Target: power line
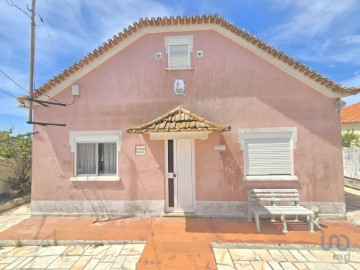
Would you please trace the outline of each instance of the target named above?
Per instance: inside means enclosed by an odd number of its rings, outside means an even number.
[[[29,92],[11,77],[2,70],[0,68],[0,72],[3,74],[10,80],[24,91],[27,95],[28,93]],[[75,96],[71,103],[64,103],[44,93],[44,95],[60,104],[71,105],[75,102]],[[5,90],[0,88],[0,90],[1,90],[8,95],[10,95],[15,98],[16,98],[16,96]]]
[[[27,93],[29,92],[17,82],[2,70],[0,68],[0,72],[4,75],[10,80],[24,91]]]
[[[4,92],[5,94],[11,97],[16,99],[16,96],[11,93],[10,92],[5,90],[1,88],[0,87],[0,91]]]
[[[31,19],[31,16],[25,11],[18,6],[14,4],[15,3],[11,0],[6,0],[7,4],[12,7],[14,7],[21,11],[22,12]],[[8,2],[10,1],[11,3]]]
[[[57,58],[58,62],[61,62],[60,59],[59,55],[57,51],[52,38],[49,31],[48,30],[47,25],[46,27],[45,22],[44,20],[40,14],[37,8],[36,9],[38,17],[39,15],[40,20],[42,23],[51,42],[52,46],[53,49]]]

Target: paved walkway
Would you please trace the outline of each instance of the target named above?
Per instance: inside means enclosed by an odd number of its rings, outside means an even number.
[[[236,247],[236,245],[225,247],[227,245],[215,244],[213,249],[217,265],[217,270],[243,269],[248,270],[266,269],[271,270],[313,270],[356,270],[360,269],[360,251],[341,251],[335,250],[329,251],[325,251],[318,248],[308,248],[299,246],[291,247],[291,245],[280,249],[275,247],[267,248],[264,244],[262,248],[240,247]]]
[[[30,204],[25,204],[23,205],[4,212],[0,213],[0,232],[4,231],[13,226],[29,218],[30,218],[30,214],[31,212],[30,208]]]
[[[104,245],[96,246],[92,245],[78,246],[55,246],[45,247],[37,246],[15,247],[6,247],[0,249],[0,269],[82,269],[86,270],[99,269],[127,269],[135,270],[141,254],[144,248],[145,244],[126,244],[122,245]]]
[[[13,239],[14,244],[18,238],[22,241],[34,239],[46,239],[51,242],[54,238],[54,232],[56,232],[56,239],[71,240],[145,240],[146,244],[138,264],[138,269],[184,269],[188,270],[197,269],[216,269],[216,263],[212,249],[211,242],[228,243],[297,244],[301,245],[306,244],[321,245],[321,232],[310,233],[305,222],[288,223],[289,233],[283,234],[281,228],[281,222],[273,223],[269,220],[262,220],[262,233],[256,233],[255,223],[248,223],[246,219],[224,218],[176,218],[146,217],[127,218],[94,223],[95,217],[32,217],[0,234],[0,239]],[[346,221],[324,221],[323,223],[326,245],[330,235],[343,234],[350,238],[352,247],[360,247],[360,227]]]
[[[12,239],[13,245],[18,240],[47,240],[51,243],[55,239],[72,240],[91,240],[95,242],[99,240],[138,240],[147,241],[136,269],[187,269],[253,269],[336,269],[341,266],[341,269],[360,269],[359,250],[346,251],[341,265],[338,257],[334,258],[334,251],[321,251],[320,245],[323,238],[327,247],[331,235],[339,236],[344,235],[349,238],[351,247],[360,248],[360,226],[347,221],[322,221],[323,232],[309,233],[306,222],[288,222],[289,233],[285,234],[281,232],[281,223],[268,220],[262,220],[262,233],[256,233],[254,223],[248,223],[246,219],[230,218],[215,218],[137,217],[95,221],[96,217],[31,217],[12,227],[0,233],[0,243]],[[42,264],[46,260],[47,265],[39,268],[52,267],[59,268],[54,265],[63,263],[71,269],[83,269],[87,266],[73,268],[81,261],[87,264],[91,262],[97,265],[86,268],[109,269],[120,264],[113,264],[123,259],[116,258],[113,262],[105,261],[105,255],[112,246],[96,247],[85,246],[81,247],[69,246],[71,247],[38,247],[6,248],[0,249],[0,269],[18,269],[14,263],[23,267],[34,268],[30,262]],[[108,249],[95,255],[86,255],[87,249]],[[273,247],[263,248],[267,245],[280,243],[287,249],[281,249]],[[211,243],[234,243],[233,246],[217,246],[213,248]],[[71,249],[83,249],[84,253],[65,254]],[[249,243],[258,243],[259,247],[240,247],[241,242],[245,245]],[[44,251],[48,248],[62,250],[58,255],[48,251]],[[306,250],[305,245],[317,245],[317,250]],[[28,257],[21,256],[23,250],[34,250],[28,253]],[[133,267],[137,255],[128,255],[132,257]],[[7,225],[11,223],[8,217],[1,219],[6,220]],[[127,256],[120,251],[119,256]],[[357,212],[355,203],[353,212]],[[293,244],[298,244],[294,247],[289,247]],[[231,262],[226,261],[230,256]],[[342,238],[340,245],[344,245]],[[343,254],[339,251],[336,255]]]
[[[360,225],[360,190],[353,189],[351,188],[345,187],[345,195],[346,205],[347,219],[352,222],[358,225]]]

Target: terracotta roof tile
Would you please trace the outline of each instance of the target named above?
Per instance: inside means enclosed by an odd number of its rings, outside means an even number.
[[[232,23],[215,14],[216,15],[188,16],[179,17],[181,16],[167,18],[167,17],[150,18],[141,19],[119,33],[112,38],[105,42],[97,48],[61,73],[55,76],[43,85],[34,91],[33,97],[38,98],[62,82],[62,80],[58,78],[71,76],[86,66],[101,55],[110,51],[119,43],[126,39],[140,29],[153,26],[160,27],[167,25],[176,25],[203,24],[201,23],[219,25],[224,28],[247,41],[262,50],[292,67],[308,77],[323,85],[332,91],[338,93],[352,95],[360,92],[360,87],[345,87],[327,78],[299,62],[284,54],[284,52],[280,52],[275,48],[267,44],[255,36],[236,26]],[[23,103],[26,97],[19,97],[18,100]]]
[[[151,121],[136,127],[128,129],[127,132],[132,133],[143,133],[166,132],[194,132],[205,131],[209,132],[216,131],[222,132],[223,131],[229,131],[232,127],[217,124],[213,122],[207,120],[181,107],[178,107]]]
[[[341,112],[341,123],[345,123],[360,122],[360,102],[354,104],[343,108]]]

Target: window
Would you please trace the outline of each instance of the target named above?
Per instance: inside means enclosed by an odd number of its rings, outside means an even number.
[[[116,149],[116,143],[77,143],[76,158],[77,165],[76,168],[76,175],[116,175],[117,160]]]
[[[74,152],[74,176],[69,180],[76,181],[114,181],[119,180],[118,173],[118,154],[121,144],[121,131],[79,131],[75,132],[70,132],[70,143],[72,152]]]
[[[239,129],[239,138],[244,154],[244,168],[245,180],[297,180],[296,176],[294,176],[293,155],[293,151],[296,140],[296,128],[268,128],[266,129]]]
[[[183,69],[191,69],[190,56],[191,51],[192,53],[193,41],[193,36],[173,36],[171,37],[165,37],[165,43],[166,51],[168,55],[168,68],[166,68],[170,70]]]

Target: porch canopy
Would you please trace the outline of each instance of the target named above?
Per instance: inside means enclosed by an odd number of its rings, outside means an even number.
[[[151,135],[155,135],[155,133],[163,134],[166,133],[180,133],[207,134],[214,131],[221,132],[230,130],[232,126],[221,125],[207,120],[202,117],[195,114],[188,110],[181,107],[178,107],[151,121],[133,128],[130,128],[126,131],[129,133],[146,133]]]

